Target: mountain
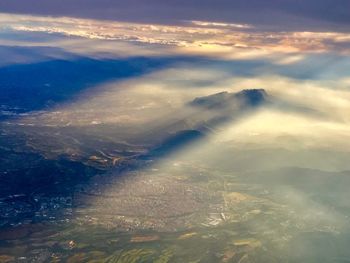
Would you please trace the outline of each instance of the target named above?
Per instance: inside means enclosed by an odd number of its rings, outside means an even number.
[[[221,110],[240,107],[238,108],[257,107],[268,101],[268,95],[264,89],[246,89],[236,93],[222,92],[207,96],[195,98],[192,102],[188,103],[194,107],[199,107],[208,109]]]

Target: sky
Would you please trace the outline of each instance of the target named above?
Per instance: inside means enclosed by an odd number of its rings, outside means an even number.
[[[23,1],[19,0],[0,0],[0,8],[2,12],[59,16],[68,16],[133,22],[167,24],[179,24],[187,20],[199,20],[228,23],[247,23],[262,26],[269,30],[279,30],[292,31],[297,29],[304,31],[321,31],[325,30],[350,32],[350,3],[346,0],[268,0],[264,1],[258,0],[214,0],[148,0],[144,1],[134,0],[125,1],[115,0],[30,0]]]

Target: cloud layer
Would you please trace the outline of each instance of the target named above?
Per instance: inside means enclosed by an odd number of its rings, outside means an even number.
[[[293,31],[289,32],[282,31],[268,32],[259,27],[249,24],[220,23],[194,20],[187,21],[180,25],[170,25],[146,24],[71,18],[65,17],[56,18],[50,17],[1,14],[0,19],[0,27],[4,30],[51,33],[56,33],[88,39],[105,40],[118,40],[125,43],[144,44],[152,45],[154,48],[148,48],[148,53],[156,52],[166,54],[171,53],[211,55],[228,58],[270,56],[280,53],[311,52],[326,52],[333,51],[339,53],[348,54],[350,50],[350,34],[346,33],[324,31],[320,32]],[[300,54],[281,60],[282,64],[292,63],[302,58]]]

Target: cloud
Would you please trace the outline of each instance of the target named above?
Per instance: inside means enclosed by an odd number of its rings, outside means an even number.
[[[162,54],[175,54],[202,55],[218,57],[229,59],[238,58],[251,58],[275,56],[279,53],[324,52],[332,51],[344,54],[350,54],[350,37],[349,33],[331,32],[302,32],[298,31],[292,32],[267,32],[247,24],[236,24],[201,21],[188,21],[182,25],[167,25],[134,23],[60,17],[29,16],[2,14],[0,18],[0,27],[4,30],[11,30],[17,32],[39,32],[53,34],[61,34],[76,38],[109,41],[118,41],[118,43],[130,43],[135,46],[142,43],[144,51],[150,54],[156,50]],[[281,64],[292,63],[298,57],[292,53],[292,58],[281,60]]]

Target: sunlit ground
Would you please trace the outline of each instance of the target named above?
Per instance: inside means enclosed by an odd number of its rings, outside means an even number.
[[[0,82],[5,91],[18,88],[18,92],[1,95],[1,200],[0,262],[299,262],[349,262],[349,176],[350,98],[349,51],[344,43],[348,43],[349,35],[324,32],[273,33],[268,40],[249,25],[221,24],[190,20],[181,26],[165,26],[102,22],[66,18],[54,19],[41,17],[13,16],[1,14],[0,51],[7,57],[0,65]],[[257,93],[265,95],[256,102],[251,96]],[[259,89],[251,93],[242,90]],[[198,103],[204,99],[210,105]]]

